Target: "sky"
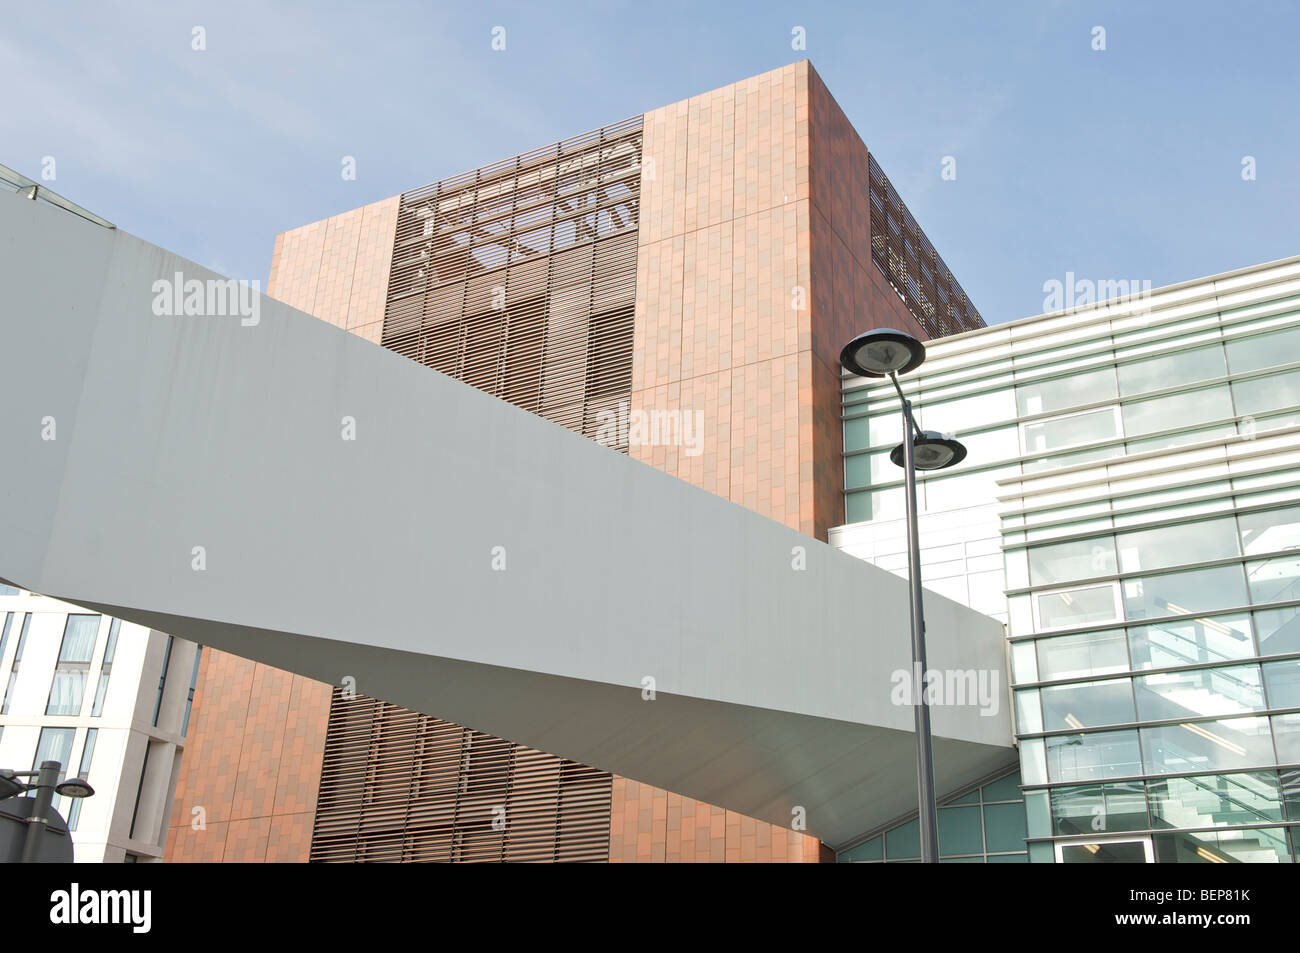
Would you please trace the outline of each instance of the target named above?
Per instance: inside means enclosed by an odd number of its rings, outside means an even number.
[[[1300,3],[1102,2],[607,3],[257,2],[247,0],[153,3],[107,0],[29,5],[0,0],[1,162],[47,186],[129,232],[232,277],[266,282],[275,234],[808,57],[976,306],[990,324],[1044,312],[1051,281],[1124,281],[1158,287],[1300,253],[1300,76],[1294,63]],[[355,179],[342,177],[344,156],[355,157]],[[792,48],[799,27],[806,49]]]

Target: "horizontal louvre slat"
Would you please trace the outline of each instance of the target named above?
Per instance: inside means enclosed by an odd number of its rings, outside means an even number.
[[[346,699],[338,688],[332,699],[311,853],[312,862],[398,862],[603,861],[608,855],[612,776],[607,773],[428,716],[362,696]],[[505,808],[505,829],[493,830],[494,808]]]
[[[640,116],[405,193],[401,199],[382,340],[383,346],[575,431],[594,438],[630,396],[642,139]],[[624,438],[621,429],[605,427],[604,440]],[[614,448],[626,453],[626,443],[613,443]]]

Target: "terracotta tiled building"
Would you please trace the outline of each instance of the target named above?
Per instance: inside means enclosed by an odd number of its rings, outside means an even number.
[[[275,242],[270,295],[818,539],[844,521],[839,350],[854,334],[883,325],[928,338],[983,325],[810,64],[804,61],[280,235]],[[435,860],[818,861],[831,855],[816,839],[420,714],[214,651],[205,653],[165,857],[178,861]],[[699,422],[694,440],[638,439],[635,428],[607,426],[652,415]],[[509,827],[493,824],[493,805],[508,804]]]

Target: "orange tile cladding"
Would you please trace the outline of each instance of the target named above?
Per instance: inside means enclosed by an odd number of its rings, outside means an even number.
[[[188,743],[181,767],[165,849],[165,861],[205,862],[307,861],[310,845],[330,697],[329,685],[210,649],[203,654],[193,705]],[[196,828],[195,808],[202,808],[203,827]]]
[[[676,446],[634,446],[633,457],[821,540],[844,519],[838,351],[853,335],[873,327],[894,327],[927,336],[870,259],[867,149],[814,70],[806,60],[645,114],[631,410],[701,411],[704,448],[695,456]],[[222,672],[215,713],[208,717],[196,693],[191,756],[186,761],[167,850],[167,860],[306,860],[328,705],[329,687],[309,682],[296,696],[275,681],[294,677],[212,652],[203,667]],[[277,236],[268,294],[376,343],[380,340],[399,196]],[[832,859],[816,839],[627,779],[614,777],[610,861],[814,861]],[[226,805],[209,813],[208,837],[189,830],[190,804]],[[294,784],[269,786],[261,777],[280,777],[279,764],[298,763]]]

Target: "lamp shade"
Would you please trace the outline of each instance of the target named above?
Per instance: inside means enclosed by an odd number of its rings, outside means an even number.
[[[876,329],[857,336],[842,349],[840,357],[841,365],[855,375],[869,377],[885,377],[892,373],[906,373],[918,367],[925,360],[925,348],[921,341],[903,332],[891,329]]]
[[[919,470],[939,470],[959,464],[966,456],[968,450],[958,441],[941,433],[933,431],[923,431],[913,439],[913,456],[915,468]],[[896,465],[902,468],[905,464],[905,446],[900,444],[890,452],[890,459]]]

